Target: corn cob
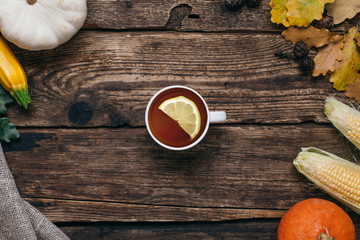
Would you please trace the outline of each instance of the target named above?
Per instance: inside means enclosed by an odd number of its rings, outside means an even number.
[[[299,172],[307,177],[312,182],[336,199],[349,207],[359,214],[360,214],[360,166],[325,151],[312,147],[308,148],[303,148],[301,152],[297,156],[293,163]]]
[[[325,113],[327,117],[338,130],[347,138],[358,148],[360,149],[360,112],[353,108],[339,101],[332,97],[328,97],[325,102]]]
[[[0,82],[3,87],[13,96],[17,103],[21,105],[27,110],[27,106],[31,101],[30,96],[28,90],[27,77],[23,68],[11,50],[6,43],[3,38],[0,37]]]

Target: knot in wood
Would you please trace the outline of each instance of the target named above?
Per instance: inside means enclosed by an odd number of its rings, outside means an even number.
[[[79,125],[84,125],[86,124],[92,119],[93,115],[93,110],[89,104],[85,102],[81,101],[73,104],[70,108],[68,112],[68,117],[70,121],[74,124]]]

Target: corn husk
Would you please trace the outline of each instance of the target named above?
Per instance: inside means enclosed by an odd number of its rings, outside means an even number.
[[[353,108],[339,101],[332,97],[326,98],[324,111],[327,117],[338,130],[351,142],[360,150],[360,112]]]
[[[313,147],[302,148],[302,150],[297,156],[293,162],[294,165],[299,172],[305,176],[316,185],[340,202],[344,204],[360,215],[360,166],[356,164],[341,158],[335,155]]]

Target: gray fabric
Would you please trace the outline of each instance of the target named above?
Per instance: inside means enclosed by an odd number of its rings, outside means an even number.
[[[29,203],[22,199],[17,189],[16,185],[5,158],[1,145],[0,146],[0,240],[34,240],[38,239],[43,240],[70,240],[66,235],[35,208],[29,204]]]

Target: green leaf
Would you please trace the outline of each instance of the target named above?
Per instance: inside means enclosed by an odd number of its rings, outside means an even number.
[[[2,141],[9,142],[12,140],[18,139],[20,136],[20,135],[16,128],[15,124],[10,122],[8,118],[4,117],[2,118],[0,118],[0,140]]]
[[[5,105],[13,102],[13,99],[9,93],[0,85],[0,114],[5,114],[7,110]]]
[[[11,123],[7,117],[4,117],[0,118],[0,141],[10,142],[12,140],[18,139],[20,136],[19,132],[18,132],[14,123]],[[9,93],[0,85],[0,114],[4,114],[8,111],[7,110],[5,105],[13,102],[13,99]]]

